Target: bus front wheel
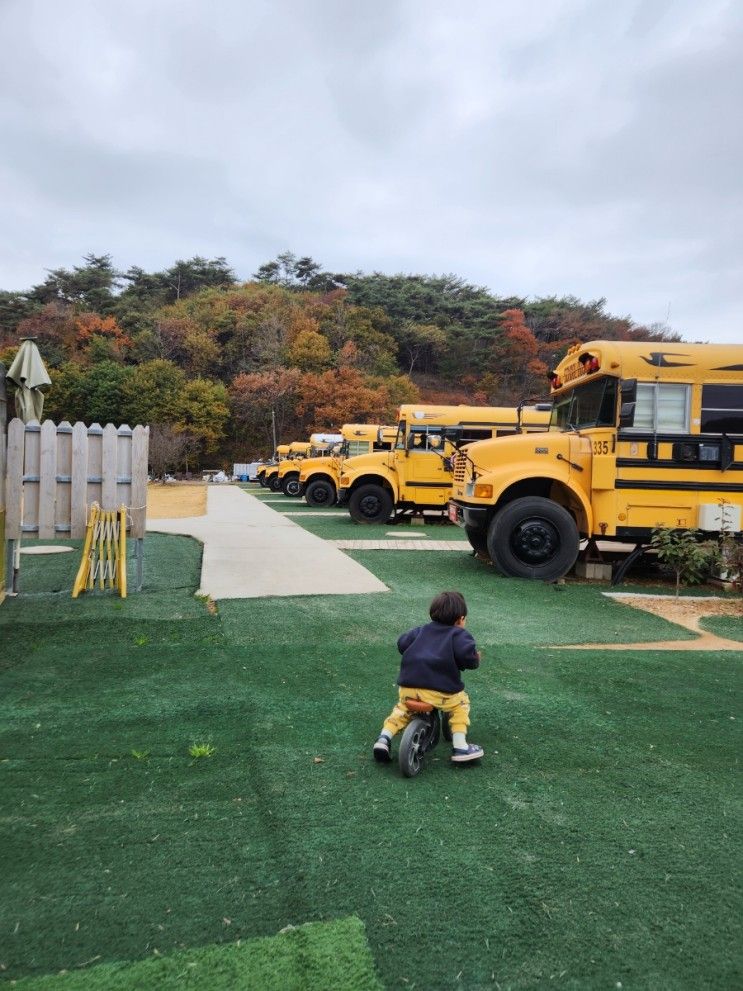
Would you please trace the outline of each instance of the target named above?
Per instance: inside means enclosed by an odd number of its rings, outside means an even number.
[[[277,493],[277,492],[281,491],[281,479],[275,474],[269,479],[268,486],[271,492]]]
[[[561,505],[541,497],[524,497],[507,504],[495,515],[488,529],[487,550],[497,569],[505,576],[554,581],[564,576],[572,567],[578,555],[579,539],[577,527],[571,515]]]
[[[485,555],[489,555],[487,544],[487,530],[468,526],[465,526],[464,530],[470,545],[477,554]]]
[[[389,519],[393,509],[393,500],[391,494],[381,486],[376,484],[362,485],[351,494],[349,502],[350,515],[356,522],[369,524],[384,523]]]
[[[305,500],[307,504],[314,506],[330,506],[334,504],[336,500],[336,493],[335,489],[331,483],[321,478],[310,483],[307,487],[305,494]]]
[[[289,475],[284,477],[281,484],[281,489],[285,496],[290,497],[296,497],[301,495],[303,488],[299,480],[298,475]]]

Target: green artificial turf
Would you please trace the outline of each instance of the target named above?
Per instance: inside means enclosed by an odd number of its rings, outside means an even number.
[[[703,617],[700,621],[700,627],[721,637],[731,640],[743,642],[743,614],[739,616],[723,616]]]
[[[104,964],[77,971],[20,980],[16,986],[23,991],[134,991],[146,988],[156,988],[160,991],[175,991],[183,987],[201,991],[326,991],[331,988],[341,991],[382,991],[365,937],[363,924],[357,917],[326,923],[310,923],[275,936],[220,946],[181,951],[132,963]]]
[[[37,591],[0,606],[0,877],[0,981],[74,970],[84,963],[132,962],[275,935],[286,926],[357,916],[363,921],[377,971],[385,988],[530,988],[549,984],[572,988],[729,988],[741,984],[739,853],[741,653],[565,650],[559,644],[681,638],[681,628],[608,599],[588,584],[556,586],[502,579],[468,555],[354,552],[392,591],[375,595],[222,601],[215,615],[191,595],[198,584],[199,546],[185,537],[147,536],[146,592],[123,601],[110,594],[81,597]],[[471,738],[487,750],[481,766],[452,767],[442,743],[414,781],[370,760],[370,746],[395,696],[398,633],[425,620],[431,595],[446,587],[462,589],[469,604],[468,625],[485,653],[482,666],[465,678],[473,703]],[[26,588],[43,587],[44,558],[23,562]],[[212,757],[191,758],[190,745],[209,742]]]
[[[447,523],[430,523],[420,526],[404,522],[396,524],[357,524],[348,514],[344,516],[297,516],[291,518],[294,522],[320,537],[330,540],[397,540],[409,538],[423,543],[426,539],[435,540],[466,541],[466,537],[461,529]]]

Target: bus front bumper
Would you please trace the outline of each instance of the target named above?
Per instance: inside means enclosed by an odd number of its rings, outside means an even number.
[[[489,523],[489,507],[475,507],[455,501],[450,501],[448,505],[448,517],[451,522],[461,527],[466,527],[475,530],[486,530]]]

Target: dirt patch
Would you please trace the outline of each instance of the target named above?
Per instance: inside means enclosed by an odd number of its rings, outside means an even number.
[[[176,483],[152,483],[148,485],[147,496],[147,519],[178,519],[202,516],[206,514],[207,486],[202,483]]]

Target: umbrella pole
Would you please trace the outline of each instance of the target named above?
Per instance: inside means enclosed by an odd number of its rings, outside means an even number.
[[[20,563],[20,559],[22,532],[22,525],[21,530],[17,538],[10,541],[9,579],[7,583],[9,588],[9,594],[14,596],[18,594]],[[23,519],[24,501],[22,492],[21,494],[20,518],[22,523]]]
[[[20,559],[21,541],[20,538],[13,541],[12,566],[11,587],[10,594],[14,595],[18,594],[18,577],[20,569]]]

